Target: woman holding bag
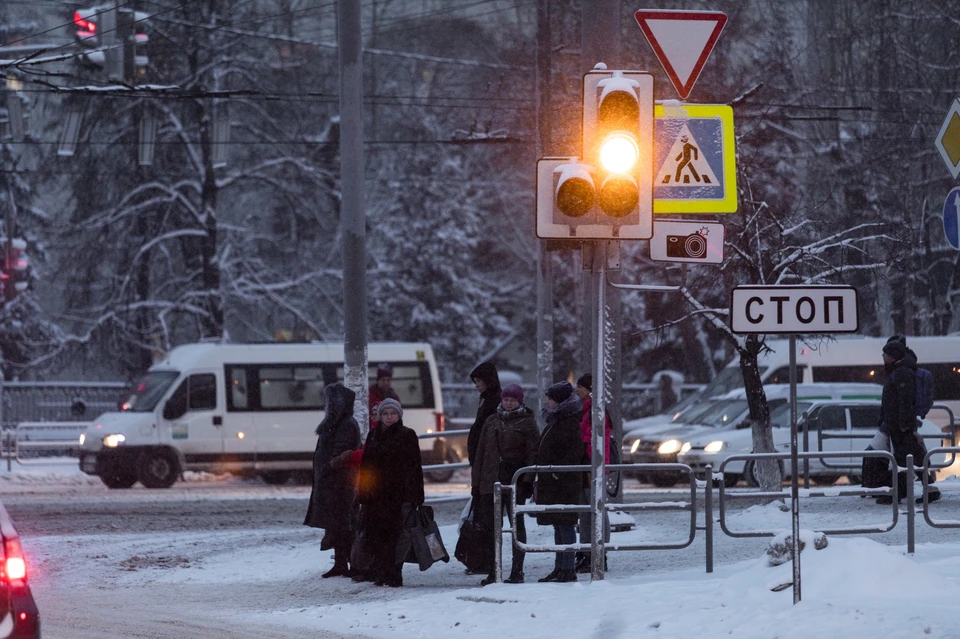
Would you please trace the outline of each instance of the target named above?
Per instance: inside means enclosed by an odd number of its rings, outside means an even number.
[[[481,586],[494,582],[494,540],[492,534],[494,518],[503,514],[494,512],[494,484],[498,481],[505,486],[511,484],[514,473],[520,468],[534,464],[539,438],[539,431],[532,411],[523,405],[523,390],[518,384],[510,384],[502,390],[500,403],[495,412],[485,421],[481,434],[472,469],[472,485],[478,486],[479,496],[475,505],[475,512],[484,529],[491,532],[484,545],[491,568],[488,576],[481,581]],[[525,552],[514,549],[511,572],[505,583],[518,584],[524,581],[523,565]],[[521,506],[531,494],[532,475],[525,475],[518,480],[516,501]],[[517,537],[520,542],[527,542],[523,515],[516,517]],[[504,492],[505,505],[510,508],[509,493]]]
[[[362,533],[366,536],[374,555],[374,570],[377,586],[402,587],[403,556],[398,557],[397,545],[404,525],[404,515],[424,503],[424,487],[419,444],[416,432],[402,424],[402,407],[399,401],[388,397],[379,404],[379,425],[368,434],[361,462],[359,477],[359,500],[363,507]]]

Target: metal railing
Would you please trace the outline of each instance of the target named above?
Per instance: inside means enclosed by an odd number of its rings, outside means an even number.
[[[52,459],[51,455],[66,456],[79,456],[79,436],[87,428],[88,422],[21,422],[13,429],[4,430],[4,455],[7,460],[7,469],[11,470],[12,459],[23,465],[46,465],[62,463],[62,460]]]

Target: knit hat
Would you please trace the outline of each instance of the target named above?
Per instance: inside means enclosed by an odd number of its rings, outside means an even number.
[[[392,367],[387,363],[382,363],[378,365],[377,374],[377,378],[378,380],[383,377],[392,377]]]
[[[907,353],[906,338],[901,335],[895,335],[890,337],[882,349],[884,353],[890,356],[895,360],[898,361],[904,358]]]
[[[577,380],[576,385],[584,388],[589,391],[592,391],[592,376],[590,373],[586,373]]]
[[[569,398],[573,393],[573,388],[569,382],[564,381],[553,384],[546,390],[546,396],[559,404]]]
[[[403,414],[403,410],[400,402],[395,399],[391,398],[386,398],[380,402],[377,406],[377,412],[379,416],[383,411],[388,408],[392,408],[396,410],[401,418]]]
[[[522,387],[517,384],[508,384],[501,392],[501,399],[512,398],[522,403],[524,395]]]

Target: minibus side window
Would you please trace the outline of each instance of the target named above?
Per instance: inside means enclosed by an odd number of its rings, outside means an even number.
[[[249,398],[247,390],[247,383],[246,368],[241,366],[232,366],[227,367],[226,374],[228,386],[228,408],[231,410],[245,410],[249,408]]]
[[[257,367],[257,373],[259,384],[259,398],[260,408],[264,410],[320,410],[325,406],[323,366],[312,364],[302,365],[268,365]]]
[[[844,366],[813,366],[813,379],[814,383],[825,382],[834,382],[869,383],[882,384],[884,380],[883,375],[883,365],[881,360],[876,365]]]
[[[429,366],[426,362],[400,361],[388,361],[393,373],[391,385],[404,408],[434,408],[435,404],[431,375]],[[379,365],[384,362],[375,362],[371,361],[368,366],[368,386],[374,386],[377,381],[376,375]],[[336,370],[336,380],[342,383],[344,379],[344,366],[338,366]]]
[[[216,410],[216,376],[213,374],[196,374],[189,377],[189,410]]]
[[[783,366],[772,372],[769,377],[763,380],[763,384],[785,384],[790,382],[789,373],[790,369],[789,366]],[[798,382],[802,382],[805,367],[802,365],[797,365],[796,368],[797,371],[796,378]]]
[[[185,379],[178,387],[164,406],[163,413],[164,419],[171,420],[180,418],[186,413],[188,388],[189,384],[189,379]]]

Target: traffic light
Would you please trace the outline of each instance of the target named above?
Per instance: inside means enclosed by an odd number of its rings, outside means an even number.
[[[5,266],[2,278],[4,287],[4,296],[7,301],[13,300],[17,295],[28,287],[29,273],[29,262],[25,253],[27,246],[26,241],[20,238],[16,238],[6,244]]]
[[[543,238],[612,239],[649,239],[652,235],[653,173],[653,77],[645,72],[596,69],[583,76],[582,158],[543,158],[538,165],[537,236]]]
[[[149,37],[145,31],[148,14],[128,8],[115,8],[111,3],[75,10],[73,18],[75,39],[80,45],[92,49],[82,53],[75,58],[79,64],[97,69],[108,69],[108,73],[132,80],[143,72],[149,61],[145,52]]]

